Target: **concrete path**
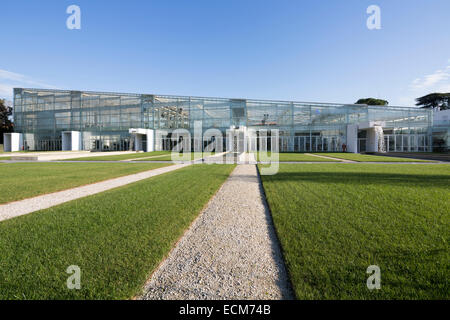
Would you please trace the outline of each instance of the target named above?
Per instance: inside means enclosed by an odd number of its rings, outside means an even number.
[[[257,164],[256,158],[254,153],[244,152],[239,156],[238,163],[243,164]]]
[[[52,207],[66,202],[95,194],[145,179],[182,168],[191,164],[177,164],[170,166],[164,167],[116,178],[103,181],[62,191],[42,195],[31,198],[0,205],[0,221],[31,213],[32,212]]]
[[[321,158],[328,159],[338,160],[338,161],[346,163],[358,163],[355,161],[345,159],[335,158],[335,157],[319,155],[310,153],[305,153],[305,155],[307,155]]]
[[[265,201],[255,165],[238,165],[229,178],[210,201],[205,209],[195,221],[166,259],[155,272],[144,288],[144,293],[137,299],[292,299],[293,296],[280,249],[267,205]]]
[[[127,151],[102,152],[78,151],[60,151],[56,152],[27,152],[11,153],[11,160],[38,161],[44,161],[61,160],[77,158],[90,157],[103,156],[107,155],[110,156],[115,155],[132,154],[137,152]]]
[[[136,158],[120,160],[118,161],[125,162],[138,160],[147,159],[156,158],[165,157],[171,154],[161,154],[163,155],[150,156],[146,157]]]
[[[206,157],[202,160],[206,163],[213,163],[224,164],[228,163],[230,164],[234,163],[241,164],[257,164],[254,154],[245,152],[239,153],[228,152],[224,152],[222,153],[216,154],[212,156]]]

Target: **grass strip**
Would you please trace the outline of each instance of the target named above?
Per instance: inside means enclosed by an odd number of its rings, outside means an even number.
[[[318,155],[327,156],[340,159],[349,160],[360,162],[433,162],[435,161],[407,158],[402,158],[385,156],[369,155],[364,154],[346,153],[315,153]]]
[[[28,198],[39,195],[68,189],[79,186],[113,178],[128,175],[169,165],[171,164],[133,163],[4,163],[1,167],[0,192],[0,203],[4,203]]]
[[[299,165],[295,164],[280,165],[280,171],[276,175],[261,176],[275,225],[284,253],[287,265],[296,294],[299,299],[449,299],[450,280],[448,276],[449,262],[448,242],[450,238],[450,165],[422,165],[320,164]],[[368,290],[366,283],[368,276],[366,272],[369,265],[378,265],[381,270],[381,290]]]
[[[102,193],[66,203],[59,206],[9,220],[0,223],[0,299],[126,299],[138,294],[148,277],[170,250],[212,196],[226,179],[235,166],[229,165],[193,165],[185,168]],[[81,269],[81,290],[69,290],[66,285],[69,275],[65,270],[73,264]]]
[[[314,156],[302,153],[278,153],[279,162],[339,162],[338,160],[328,159]],[[257,158],[257,161],[263,161],[263,160],[260,156],[260,152],[256,153],[255,154]],[[277,154],[275,153],[269,152],[267,153],[268,157],[276,156]]]

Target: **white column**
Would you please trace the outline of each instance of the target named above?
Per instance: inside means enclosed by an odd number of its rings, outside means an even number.
[[[82,149],[82,145],[81,132],[77,131],[64,131],[61,133],[62,143],[62,150],[65,151],[78,151]]]
[[[147,152],[151,152],[155,151],[155,139],[154,130],[152,129],[147,129]]]
[[[358,126],[355,124],[351,124],[347,125],[347,135],[346,139],[347,151],[353,153],[357,153],[358,149],[357,143],[358,141]]]
[[[384,139],[383,135],[381,130],[382,130],[380,126],[375,126],[368,129],[367,130],[367,143],[366,148],[368,152],[379,152],[379,145],[380,139]]]
[[[378,138],[375,130],[372,126],[372,128],[367,129],[367,134],[366,151],[369,152],[377,152],[378,150]]]
[[[82,150],[82,145],[81,132],[77,131],[72,131],[71,134],[71,150],[74,151],[78,151]]]

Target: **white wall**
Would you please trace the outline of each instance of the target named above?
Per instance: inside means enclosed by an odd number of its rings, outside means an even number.
[[[23,147],[23,137],[21,133],[4,133],[4,151],[6,152],[10,152],[21,151]]]
[[[351,124],[347,125],[347,138],[346,142],[347,148],[347,152],[356,153],[358,152],[358,126],[355,124]]]
[[[82,150],[82,143],[81,132],[77,131],[72,131],[72,151],[77,151]]]
[[[128,132],[134,135],[135,145],[135,150],[138,151],[142,151],[140,150],[147,152],[155,151],[155,133],[153,129],[146,129],[140,128],[134,129],[136,128],[131,128]],[[146,135],[147,141],[147,146],[146,150],[142,150],[142,138],[145,134]]]
[[[378,152],[378,135],[374,127],[367,129],[366,152]]]
[[[62,133],[62,150],[65,151],[77,151],[81,150],[82,145],[81,132],[77,131],[65,131],[63,132]]]
[[[154,130],[151,129],[147,129],[147,152],[151,152],[155,151],[155,137]]]

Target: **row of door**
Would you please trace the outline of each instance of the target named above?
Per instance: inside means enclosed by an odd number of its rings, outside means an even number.
[[[424,152],[431,151],[431,145],[429,139],[426,135],[384,135],[386,152]]]
[[[191,146],[192,150],[200,150],[205,151],[208,145],[213,144],[222,143],[222,151],[241,152],[245,150],[254,151],[275,151],[278,144],[279,152],[318,152],[322,151],[327,152],[341,151],[341,145],[340,138],[336,136],[331,137],[309,136],[287,137],[268,137],[255,137],[247,139],[233,139],[232,143],[227,144],[227,138],[223,138],[216,140],[191,139]],[[162,150],[171,151],[177,143],[169,138],[163,138],[161,143]],[[244,143],[248,143],[245,149],[244,147]]]
[[[386,152],[426,152],[431,151],[431,146],[429,137],[425,135],[384,135],[384,147]],[[367,138],[358,138],[358,152],[367,152]]]

